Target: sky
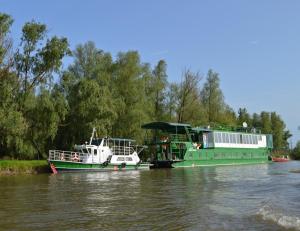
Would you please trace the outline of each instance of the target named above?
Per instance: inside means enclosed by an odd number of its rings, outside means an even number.
[[[184,69],[188,68],[195,72],[199,72],[203,77],[202,84],[205,80],[205,75],[210,68],[219,73],[222,89],[226,102],[236,111],[241,107],[246,107],[250,113],[265,111],[275,111],[282,117],[293,136],[291,140],[293,146],[300,137],[300,109],[299,105],[300,95],[300,1],[296,0],[206,0],[177,0],[106,0],[87,0],[83,1],[69,0],[20,1],[16,0],[0,0],[0,12],[8,13],[15,19],[11,31],[11,36],[18,45],[24,23],[33,20],[46,24],[50,35],[54,35],[67,37],[72,50],[79,44],[92,40],[98,48],[111,53],[115,57],[117,53],[121,51],[136,50],[140,53],[142,62],[149,63],[153,66],[161,59],[166,60],[168,67],[168,79],[172,82],[179,82]],[[64,60],[64,69],[73,60],[69,58]]]

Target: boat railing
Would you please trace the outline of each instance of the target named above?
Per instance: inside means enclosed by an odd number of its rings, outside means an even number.
[[[50,150],[49,153],[49,160],[67,161],[74,162],[81,162],[85,159],[87,158],[87,153],[71,151],[54,150]]]
[[[111,149],[114,155],[129,155],[133,153],[135,151],[133,147],[129,146],[112,146],[112,148]]]

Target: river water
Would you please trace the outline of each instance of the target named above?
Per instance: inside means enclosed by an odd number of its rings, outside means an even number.
[[[0,176],[0,230],[273,230],[300,230],[300,162],[292,162],[241,166],[228,166],[151,170],[114,172],[88,173],[69,173],[53,175],[48,174],[16,176]]]

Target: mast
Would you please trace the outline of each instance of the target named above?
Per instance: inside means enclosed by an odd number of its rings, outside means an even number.
[[[96,128],[94,126],[92,133],[89,144],[91,145],[92,143],[92,141],[94,137],[95,131],[96,133]]]

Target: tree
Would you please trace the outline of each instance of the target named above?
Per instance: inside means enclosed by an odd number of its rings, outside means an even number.
[[[261,125],[262,133],[269,134],[273,133],[272,132],[272,126],[270,118],[270,113],[268,112],[263,111],[260,113],[260,117]]]
[[[295,147],[292,151],[291,155],[293,159],[299,160],[300,158],[300,141],[298,141]]]
[[[59,135],[56,140],[57,146],[69,148],[77,142],[84,141],[89,137],[92,130],[95,127],[101,136],[111,135],[113,126],[117,117],[116,106],[118,99],[114,97],[114,87],[112,83],[113,73],[113,65],[111,55],[96,48],[93,42],[87,42],[86,44],[78,45],[73,53],[74,55],[74,63],[69,66],[67,71],[63,73],[60,84],[62,93],[66,96],[68,111],[64,124],[60,128]]]
[[[288,149],[289,147],[288,140],[291,136],[291,135],[288,130],[285,130],[286,126],[284,122],[279,115],[276,114],[276,112],[272,112],[271,114],[271,118],[272,130],[274,146],[275,148],[284,149]]]
[[[207,76],[206,81],[201,92],[201,100],[206,112],[208,122],[223,122],[220,120],[220,116],[224,111],[224,97],[219,85],[220,83],[219,74],[210,69],[208,72]]]
[[[20,150],[22,142],[22,138],[26,129],[26,124],[22,114],[17,110],[18,106],[15,100],[18,94],[18,79],[16,75],[11,70],[13,65],[12,58],[12,41],[9,37],[9,33],[13,20],[9,15],[0,13],[0,93],[0,157],[3,157],[5,155],[16,156]]]
[[[199,73],[194,73],[189,70],[185,70],[183,74],[183,79],[179,86],[178,93],[178,97],[177,118],[177,122],[182,123],[188,122],[193,124],[197,124],[198,123],[202,120],[203,116],[200,98],[199,91],[199,83],[201,79]]]
[[[141,133],[142,135],[141,125],[145,122],[151,119],[149,112],[151,105],[146,94],[146,81],[151,73],[149,70],[149,65],[141,63],[138,52],[134,51],[130,51],[125,53],[119,53],[114,66],[113,81],[115,85],[116,93],[115,97],[119,99],[117,106],[117,112],[118,116],[113,127],[113,135],[124,137],[133,137],[139,140],[142,140]]]
[[[2,71],[5,70],[11,66],[11,58],[9,55],[10,52],[12,47],[12,41],[8,36],[9,31],[11,26],[13,22],[13,20],[10,16],[6,14],[0,13],[0,67]]]
[[[22,32],[21,43],[21,47],[17,49],[15,56],[15,63],[16,71],[21,83],[21,91],[23,94],[23,100],[26,100],[26,98],[35,88],[41,84],[47,84],[51,80],[53,72],[58,72],[61,66],[63,57],[71,53],[68,48],[68,42],[66,38],[59,38],[55,36],[45,41],[43,40],[46,36],[46,25],[32,21],[27,23],[23,27]],[[42,47],[38,45],[45,43]]]
[[[240,126],[244,123],[242,122],[246,122],[248,126],[252,126],[252,123],[250,114],[248,113],[246,108],[239,108],[238,113],[238,121],[237,121],[239,126]]]
[[[178,117],[177,114],[178,103],[179,97],[179,85],[180,84],[172,83],[168,85],[168,87],[166,95],[166,120],[172,122],[176,122]]]
[[[43,156],[47,149],[46,147],[56,135],[57,127],[64,114],[64,110],[58,108],[56,99],[52,94],[51,80],[53,72],[59,72],[63,57],[69,53],[67,38],[59,38],[55,36],[46,40],[47,32],[46,25],[34,22],[34,21],[27,23],[23,26],[20,46],[13,55],[11,49],[11,43],[7,36],[12,20],[8,15],[0,14],[0,88],[1,92],[0,103],[0,140],[1,144],[0,149],[0,155],[10,155],[15,158],[34,158],[38,152]]]
[[[252,118],[252,126],[255,128],[261,128],[261,122],[260,115],[256,114],[258,113],[253,113]]]
[[[167,67],[166,63],[164,60],[160,60],[153,70],[150,84],[151,84],[151,91],[153,99],[150,99],[153,101],[154,111],[153,119],[157,121],[161,121],[165,119],[166,117],[165,112],[166,91],[167,83],[168,85],[167,78],[166,67]]]

